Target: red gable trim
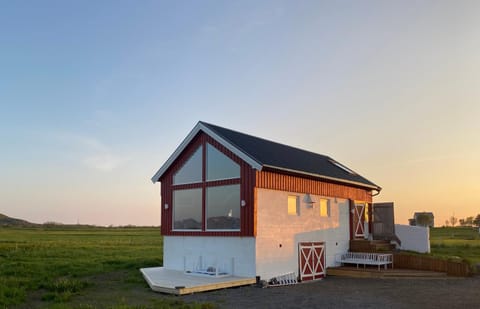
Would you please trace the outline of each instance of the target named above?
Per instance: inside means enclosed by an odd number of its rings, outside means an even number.
[[[162,202],[161,213],[161,229],[162,235],[177,236],[254,236],[254,203],[255,171],[251,166],[210,136],[200,131],[177,157],[163,174],[159,180],[161,183],[161,198]],[[245,206],[240,208],[240,220],[241,224],[240,231],[173,231],[173,190],[176,188],[197,187],[202,188],[206,186],[205,183],[190,184],[182,185],[173,185],[173,174],[180,169],[197,148],[207,142],[216,148],[232,160],[240,165],[240,179],[221,180],[215,183],[224,185],[238,183],[240,184],[240,199],[245,201]],[[202,205],[203,213],[202,215],[204,224],[206,218],[205,205]],[[166,204],[170,205],[166,210],[164,206]]]

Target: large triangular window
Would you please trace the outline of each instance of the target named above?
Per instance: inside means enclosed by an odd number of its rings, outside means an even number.
[[[207,154],[206,171],[206,175],[207,181],[238,178],[240,177],[240,166],[235,162],[229,158],[224,154],[215,148],[211,145],[207,143]]]
[[[173,175],[173,197],[172,201],[173,207],[172,218],[174,231],[240,231],[241,211],[241,179],[240,164],[205,140]]]
[[[173,179],[173,184],[179,184],[196,183],[202,181],[202,147],[199,147],[195,152],[178,171],[174,174]]]

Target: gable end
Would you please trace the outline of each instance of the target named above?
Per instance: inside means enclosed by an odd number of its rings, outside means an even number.
[[[262,165],[250,156],[239,149],[209,128],[201,122],[198,122],[196,126],[192,130],[177,148],[174,152],[154,175],[150,180],[154,183],[158,182],[162,176],[182,153],[193,140],[199,132],[203,132],[215,140],[238,157],[247,163],[253,168],[257,170],[262,170]]]
[[[221,144],[205,133],[198,132],[180,155],[173,162],[162,175],[159,180],[161,183],[161,199],[162,203],[161,212],[161,229],[162,235],[175,236],[254,236],[254,200],[253,189],[255,185],[255,171],[252,167]],[[209,220],[206,201],[207,202],[206,196],[208,189],[235,185],[239,186],[239,195],[238,205],[240,213],[239,216],[239,228],[233,229],[217,230],[207,227]],[[202,213],[198,214],[200,225],[192,229],[183,229],[178,227],[175,222],[174,213],[175,204],[174,200],[175,192],[192,189],[199,189],[200,199],[197,201]],[[208,180],[206,170],[207,166],[206,162],[207,158],[206,153],[207,149],[207,145],[210,145],[234,162],[240,166],[240,175],[236,178],[232,178]],[[174,183],[174,175],[184,167],[193,154],[197,151],[200,146],[202,150],[202,180],[197,182],[187,183]]]

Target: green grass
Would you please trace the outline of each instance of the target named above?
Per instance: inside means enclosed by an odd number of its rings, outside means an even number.
[[[212,304],[186,303],[177,297],[173,297],[151,292],[139,272],[139,268],[162,265],[163,241],[158,228],[89,228],[53,227],[51,228],[0,228],[0,308],[8,308],[18,306],[25,308],[110,308],[114,309],[181,308],[215,308]],[[456,256],[474,263],[480,263],[480,236],[477,229],[465,228],[432,228],[430,234],[432,255],[444,257]]]
[[[37,307],[60,308],[96,308],[95,298],[104,297],[94,295],[95,291],[102,288],[98,284],[97,276],[111,277],[115,274],[115,279],[107,279],[106,283],[112,291],[111,301],[108,294],[100,307],[117,308],[208,308],[209,304],[187,304],[178,300],[166,299],[151,299],[145,304],[131,306],[131,300],[124,301],[115,293],[115,289],[127,296],[130,289],[143,291],[149,289],[140,273],[138,268],[162,265],[163,243],[159,228],[65,228],[57,227],[55,228],[0,228],[0,308],[7,308],[17,304],[28,308],[30,303]],[[74,299],[86,299],[86,303],[77,304]],[[106,294],[110,290],[105,288]]]
[[[441,228],[434,228],[430,229],[430,235],[431,253],[436,256],[447,257],[458,257],[466,260],[473,264],[480,263],[480,235],[477,228],[453,227],[443,227]]]

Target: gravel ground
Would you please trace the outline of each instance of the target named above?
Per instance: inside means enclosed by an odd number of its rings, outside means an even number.
[[[59,308],[108,308],[115,306],[129,305],[140,309],[142,305],[149,309],[157,301],[167,300],[171,302],[176,300],[216,304],[221,308],[245,308],[249,309],[258,308],[410,308],[480,308],[480,276],[465,278],[453,278],[449,277],[429,279],[420,279],[390,278],[386,279],[366,278],[351,278],[330,276],[320,281],[281,287],[263,288],[249,286],[219,290],[183,296],[176,296],[153,292],[140,275],[132,279],[130,273],[120,271],[95,276],[90,279],[95,285],[87,289]],[[14,308],[22,309],[45,308],[55,307],[53,303],[41,301],[42,291],[37,291],[29,294],[27,302]]]
[[[329,276],[325,279],[314,282],[282,287],[266,288],[259,288],[251,286],[227,289],[190,295],[180,297],[186,301],[209,302],[218,304],[222,308],[358,308],[480,308],[480,276],[468,278],[402,279],[391,279],[350,278]]]

